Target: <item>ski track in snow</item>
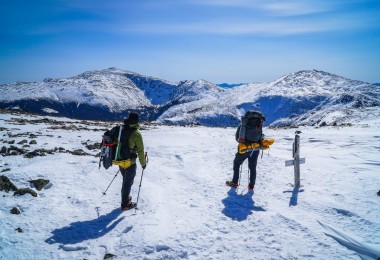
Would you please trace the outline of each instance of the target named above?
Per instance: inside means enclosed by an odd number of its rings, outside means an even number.
[[[150,161],[143,176],[138,209],[125,212],[119,211],[121,176],[117,176],[104,197],[102,195],[118,169],[114,166],[108,170],[98,169],[98,158],[90,156],[78,156],[62,153],[29,159],[18,156],[1,157],[0,167],[12,169],[1,174],[10,177],[17,187],[29,187],[28,179],[46,178],[51,181],[50,186],[38,192],[37,199],[28,195],[13,197],[11,193],[0,192],[0,259],[102,259],[105,253],[111,253],[122,259],[302,259],[310,258],[323,259],[358,259],[376,255],[380,246],[379,197],[375,194],[379,190],[377,173],[380,162],[375,153],[380,145],[378,135],[379,123],[369,128],[358,127],[344,128],[301,128],[301,157],[306,157],[306,164],[301,165],[301,189],[293,189],[293,168],[284,166],[284,161],[291,159],[294,129],[271,130],[265,128],[265,134],[276,139],[272,149],[259,156],[257,181],[254,191],[247,191],[248,180],[247,161],[243,166],[239,190],[224,186],[225,181],[232,178],[232,164],[236,150],[235,128],[180,127],[166,126],[149,127],[142,133]],[[62,146],[66,149],[85,149],[80,141],[99,142],[102,132],[86,131],[51,130],[47,124],[27,125],[14,125],[7,120],[14,116],[0,114],[1,127],[18,128],[12,133],[41,132],[36,147],[52,148]],[[139,166],[131,194],[136,201],[141,175],[141,169]],[[19,215],[13,215],[8,212],[15,205],[23,212]],[[21,226],[23,234],[14,230]],[[26,138],[18,137],[16,142]],[[3,140],[11,139],[3,135]],[[87,151],[93,154],[97,151]]]
[[[351,250],[356,251],[362,259],[377,259],[380,254],[380,248],[362,242],[361,239],[345,233],[330,226],[322,223],[318,221],[321,226],[325,228],[325,234],[330,237],[334,238],[337,242]]]

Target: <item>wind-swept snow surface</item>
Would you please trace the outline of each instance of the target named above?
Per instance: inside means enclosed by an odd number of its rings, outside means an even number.
[[[8,155],[1,157],[0,170],[19,188],[31,187],[38,195],[13,196],[13,192],[0,192],[0,259],[103,259],[105,254],[114,254],[119,259],[358,259],[362,257],[378,257],[380,245],[380,221],[379,172],[380,162],[378,154],[380,149],[379,120],[366,122],[350,127],[301,128],[301,156],[306,158],[306,164],[301,165],[301,189],[293,189],[293,169],[285,166],[285,160],[291,159],[294,134],[295,129],[263,129],[266,135],[276,140],[269,153],[265,152],[259,159],[257,180],[254,192],[247,192],[247,162],[243,165],[239,190],[224,186],[225,181],[232,178],[232,162],[236,151],[235,128],[180,127],[172,126],[145,126],[142,133],[149,159],[142,181],[138,210],[123,212],[119,211],[120,201],[121,176],[117,176],[105,196],[101,196],[117,172],[115,165],[108,170],[98,169],[97,150],[88,150],[86,146],[100,141],[103,131],[112,125],[106,123],[10,114],[0,114],[1,144],[9,149],[11,145],[30,151],[43,148],[52,153],[27,159],[22,155]],[[49,185],[39,192],[27,182],[39,178],[51,180]],[[131,195],[136,200],[142,169],[138,167]],[[22,148],[22,144],[16,144],[25,139],[30,140],[32,132],[37,143]],[[91,155],[75,155],[66,151],[74,151],[80,149]],[[20,215],[14,215],[9,212],[14,206],[22,210]]]

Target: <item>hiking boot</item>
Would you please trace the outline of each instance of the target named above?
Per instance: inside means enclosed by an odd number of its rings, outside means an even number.
[[[129,196],[127,201],[125,204],[125,202],[121,204],[121,208],[123,211],[123,208],[127,208],[132,202],[132,198],[133,197]]]
[[[121,207],[121,210],[124,211],[132,209],[136,207],[136,203],[130,202],[127,206]]]
[[[240,185],[231,181],[226,181],[226,186],[230,186],[231,187],[236,188]]]
[[[137,204],[136,203],[131,201],[131,199],[133,198],[129,197],[129,200],[126,206],[123,206],[122,204],[121,209],[122,211],[129,210],[133,208],[136,208]]]
[[[254,185],[248,185],[248,190],[254,190]]]

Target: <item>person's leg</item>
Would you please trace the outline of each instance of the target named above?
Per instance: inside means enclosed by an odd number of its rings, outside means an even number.
[[[122,174],[123,180],[121,192],[121,207],[125,207],[128,205],[129,201],[129,197],[132,185],[133,185],[135,174],[136,176],[136,164],[134,164],[129,167],[130,168],[124,169],[120,168],[120,170]]]
[[[240,167],[241,165],[247,157],[246,154],[242,154],[236,153],[233,165],[233,177],[232,182],[236,184],[238,184],[239,178]]]
[[[252,186],[256,185],[255,184],[256,178],[256,170],[257,162],[260,151],[261,150],[257,150],[252,153],[252,156],[248,157],[248,164],[250,172],[250,181],[249,185]]]

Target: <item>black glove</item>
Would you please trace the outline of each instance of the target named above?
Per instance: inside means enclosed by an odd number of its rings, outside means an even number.
[[[142,166],[142,169],[145,169],[147,165],[145,164],[146,165]]]

